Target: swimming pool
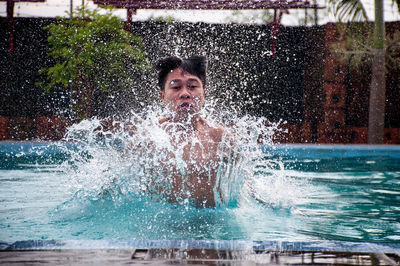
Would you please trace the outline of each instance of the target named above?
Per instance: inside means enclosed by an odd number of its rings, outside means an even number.
[[[261,146],[265,161],[271,166],[268,170],[274,179],[281,179],[271,183],[267,191],[268,203],[250,201],[231,206],[211,208],[200,208],[151,200],[147,197],[127,193],[115,198],[106,196],[92,197],[81,195],[77,185],[72,186],[69,174],[60,166],[69,159],[65,149],[75,149],[77,144],[65,143],[24,143],[2,142],[0,146],[0,239],[3,248],[56,248],[61,246],[71,248],[94,247],[164,247],[223,248],[238,249],[246,247],[265,249],[315,249],[400,252],[400,146],[287,145]]]

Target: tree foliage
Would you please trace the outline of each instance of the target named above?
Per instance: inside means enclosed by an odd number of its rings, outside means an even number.
[[[333,12],[334,16],[341,22],[353,22],[368,21],[369,19],[364,5],[361,0],[327,0],[330,8]],[[397,5],[398,11],[400,15],[400,0],[392,0],[392,5]]]
[[[354,34],[351,28],[347,36],[347,43],[344,48],[339,49],[339,54],[341,53],[351,61],[354,57],[360,62],[367,61],[371,61],[371,77],[369,99],[368,144],[381,144],[383,140],[385,113],[386,89],[386,71],[385,66],[388,62],[392,63],[391,67],[398,67],[397,63],[398,49],[399,43],[397,39],[399,35],[398,30],[394,33],[392,39],[388,43],[388,36],[385,36],[384,9],[383,0],[375,0],[374,6],[375,12],[375,18],[373,30],[367,28],[367,34]],[[350,26],[361,17],[364,17],[364,25],[368,25],[366,13],[364,8],[360,0],[329,0],[334,8],[334,13],[340,22],[345,18],[349,18]],[[373,41],[373,45],[367,44]],[[397,5],[400,3],[396,0]],[[366,36],[368,38],[361,38]]]
[[[100,9],[90,10],[82,7],[73,12],[72,16],[59,23],[54,23],[45,27],[49,32],[48,42],[49,46],[49,55],[57,61],[53,66],[41,69],[40,73],[46,75],[46,81],[41,83],[48,92],[60,84],[72,93],[72,107],[80,119],[91,116],[92,112],[91,108],[94,94],[99,91],[110,91],[123,89],[130,85],[137,76],[149,66],[143,47],[141,38],[126,31],[122,20],[116,16],[112,15],[112,7],[105,8],[105,14],[100,14]]]
[[[237,10],[233,12],[231,16],[226,19],[226,22],[231,23],[239,24],[254,23],[267,23],[272,21],[273,19],[273,15],[270,10],[261,10],[255,11],[243,10],[245,11],[239,10]]]
[[[363,64],[371,65],[375,50],[374,43],[374,25],[368,22],[369,19],[364,6],[361,0],[328,0],[335,16],[339,22],[347,22],[346,24],[338,23],[338,28],[341,33],[341,38],[345,41],[332,45],[333,51],[341,61],[349,63],[354,69]],[[386,34],[385,39],[385,46],[386,68],[396,68],[400,67],[399,56],[399,51],[400,31],[397,30],[393,35]],[[397,4],[399,7],[399,0],[392,0],[393,4]]]
[[[347,22],[364,21],[368,20],[368,18],[366,10],[364,6],[361,1],[362,0],[328,0],[329,3],[335,16],[339,21],[340,22]]]
[[[369,23],[358,24],[352,23],[341,27],[342,39],[345,41],[332,44],[332,51],[338,58],[338,59],[344,63],[348,63],[354,70],[364,64],[371,66],[375,50],[374,45],[374,34],[373,25]],[[385,66],[388,71],[395,69],[400,68],[400,31],[398,29],[392,34],[387,33],[385,39]]]

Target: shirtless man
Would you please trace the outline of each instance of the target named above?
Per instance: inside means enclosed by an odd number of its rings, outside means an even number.
[[[162,167],[168,167],[169,175],[171,175],[171,181],[172,191],[169,200],[173,202],[177,202],[183,199],[195,200],[195,205],[204,207],[215,206],[214,193],[219,193],[218,183],[215,190],[217,171],[224,159],[221,148],[221,143],[225,137],[229,136],[222,127],[213,127],[199,114],[205,102],[205,91],[207,62],[205,57],[199,56],[183,59],[171,56],[163,59],[157,62],[156,66],[159,71],[158,82],[160,89],[160,96],[162,101],[167,107],[169,111],[169,115],[160,119],[159,122],[164,130],[169,134],[171,143],[174,148],[181,151],[180,155],[185,164],[184,172],[175,165],[166,164]],[[168,156],[173,159],[178,155],[171,152]],[[184,194],[188,191],[190,192],[190,196]]]

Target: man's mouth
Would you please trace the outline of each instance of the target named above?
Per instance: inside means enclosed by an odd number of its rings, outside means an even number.
[[[184,102],[186,103],[183,103],[179,106],[181,110],[189,110],[193,109],[193,104],[188,103]]]

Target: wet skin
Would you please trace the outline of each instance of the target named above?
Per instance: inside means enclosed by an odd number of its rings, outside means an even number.
[[[174,122],[181,122],[187,120],[188,115],[192,115],[198,113],[204,105],[205,97],[205,91],[202,82],[198,77],[191,74],[182,70],[181,68],[177,68],[170,72],[167,76],[164,88],[164,90],[160,92],[160,96],[164,104],[166,104],[172,113],[174,118]]]
[[[177,150],[182,149],[182,159],[186,164],[184,173],[175,165],[168,162],[163,162],[164,166],[172,176],[171,180],[172,190],[169,199],[172,203],[188,197],[184,193],[187,189],[192,193],[190,198],[195,199],[196,205],[204,207],[215,206],[213,189],[215,184],[218,168],[221,162],[221,157],[218,149],[221,142],[226,131],[221,127],[215,128],[210,126],[205,119],[201,117],[198,113],[204,105],[205,91],[201,80],[196,76],[177,68],[170,72],[167,76],[165,84],[165,88],[160,94],[163,103],[167,105],[171,113],[170,117],[161,118],[159,122],[164,129],[169,133],[172,146]],[[173,159],[177,157],[172,151],[168,156]]]

